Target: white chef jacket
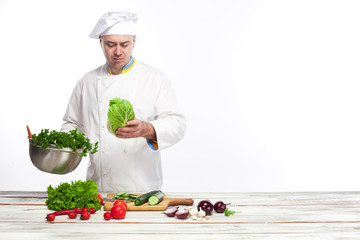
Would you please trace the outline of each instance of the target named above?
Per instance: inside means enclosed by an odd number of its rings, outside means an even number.
[[[67,131],[77,128],[87,136],[92,143],[99,142],[98,152],[94,154],[89,154],[89,162],[86,178],[97,183],[99,192],[118,192],[122,191],[135,192],[145,192],[160,189],[163,183],[160,151],[177,143],[184,135],[186,128],[186,119],[179,109],[175,93],[169,80],[161,71],[136,61],[125,74],[113,75],[109,74],[105,65],[87,73],[78,82],[72,94],[63,120],[65,121],[60,131]],[[109,101],[116,97],[122,98],[131,102],[137,119],[151,123],[156,131],[158,150],[154,150],[152,145],[145,138],[119,139],[108,128],[108,115]]]

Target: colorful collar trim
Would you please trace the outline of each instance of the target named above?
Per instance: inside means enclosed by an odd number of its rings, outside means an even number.
[[[127,72],[135,65],[136,61],[132,56],[131,59],[129,63],[123,68],[122,73],[123,74]],[[111,70],[107,63],[105,64],[107,72],[112,75]]]

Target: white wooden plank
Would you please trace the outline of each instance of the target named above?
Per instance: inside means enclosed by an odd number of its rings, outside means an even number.
[[[226,203],[232,203],[231,206],[271,206],[275,205],[279,206],[294,205],[350,205],[360,203],[360,194],[355,194],[350,192],[347,196],[345,193],[318,193],[318,195],[314,195],[313,193],[309,193],[309,196],[304,193],[288,193],[290,194],[279,193],[279,195],[265,193],[262,195],[259,193],[206,193],[196,193],[192,194],[186,193],[169,193],[168,197],[189,197],[194,199],[194,205],[197,205],[198,202],[205,199],[209,199],[214,203],[220,199]],[[6,194],[0,195],[0,205],[19,204],[35,204],[44,205],[47,198],[47,194],[41,193],[29,193],[27,195]]]
[[[25,239],[29,240],[56,239],[106,239],[113,240],[111,239],[142,240],[217,240],[244,240],[242,239],[251,240],[325,240],[359,240],[359,233],[320,233],[298,234],[279,233],[269,234],[268,233],[262,234],[192,234],[183,233],[185,234],[149,234],[127,233],[107,234],[109,233],[93,234],[92,235],[86,234],[79,234],[78,232],[70,233],[54,233],[49,234],[47,233],[35,233],[30,235],[26,233],[8,234],[10,233],[0,233],[0,239],[12,240]]]
[[[74,221],[75,224],[63,223],[46,223],[42,224],[26,223],[8,223],[8,225],[0,224],[0,228],[1,236],[12,236],[12,234],[19,236],[27,234],[29,240],[38,237],[63,238],[67,237],[71,239],[84,238],[94,238],[92,239],[103,238],[112,239],[115,237],[120,239],[123,238],[128,239],[161,238],[165,236],[175,239],[182,239],[187,236],[187,239],[198,239],[207,235],[211,239],[236,239],[236,237],[261,237],[261,239],[271,239],[268,237],[287,237],[291,239],[295,236],[311,239],[311,236],[325,237],[354,236],[360,237],[359,227],[360,223],[337,223],[315,224],[303,223],[291,224],[287,223],[275,224],[221,224],[217,225],[209,224],[137,224],[129,224],[115,221],[104,223],[89,223]]]
[[[225,223],[229,222],[242,223],[291,223],[302,222],[306,223],[315,222],[356,222],[360,221],[360,205],[354,207],[334,205],[330,208],[329,206],[319,209],[319,206],[270,206],[258,206],[236,207],[231,209],[242,212],[231,216],[224,216],[223,214],[213,213],[207,223]],[[51,213],[46,207],[17,205],[13,206],[0,206],[0,222],[30,222],[28,221],[41,222],[45,218],[46,214]],[[178,223],[191,222],[194,221],[190,219],[182,220],[168,217],[159,211],[128,211],[124,222],[153,223]],[[104,211],[99,211],[92,216],[90,222],[95,222],[102,221]],[[66,222],[70,220],[65,216],[57,216],[56,221]]]
[[[219,200],[221,200],[227,203],[230,202],[234,205],[238,205],[242,206],[247,205],[305,205],[350,204],[360,202],[360,192],[300,192],[278,193],[238,193],[230,192],[218,193],[208,192],[210,193],[202,192],[197,193],[166,193],[170,197],[193,198],[196,204],[201,200],[209,199],[214,203]],[[29,201],[29,203],[43,203],[47,198],[47,192],[4,192],[0,192],[0,204],[21,203],[25,201]],[[104,197],[108,193],[102,193]]]
[[[220,200],[226,202],[230,202],[236,205],[312,205],[319,204],[323,205],[330,204],[334,204],[355,203],[360,201],[360,196],[359,192],[299,192],[277,193],[231,193],[225,192],[223,193],[168,193],[169,196],[174,197],[192,197],[196,203],[204,199],[209,199],[213,202]]]

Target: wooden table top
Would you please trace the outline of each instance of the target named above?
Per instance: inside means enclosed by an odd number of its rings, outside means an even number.
[[[215,239],[219,240],[226,239],[275,239],[279,240],[286,239],[360,239],[360,192],[306,192],[244,193],[239,192],[223,193],[166,193],[170,197],[194,198],[194,208],[200,200],[209,199],[214,203],[219,200],[230,203],[229,208],[240,213],[230,216],[214,213],[204,222],[188,219],[182,220],[165,216],[161,211],[128,211],[125,219],[107,221],[103,219],[103,209],[93,214],[89,220],[70,219],[66,216],[57,216],[54,222],[45,221],[45,215],[53,211],[48,210],[45,204],[47,192],[2,191],[0,195],[0,239],[135,239],[144,240],[155,239],[159,240],[166,239],[185,239],[208,240]]]

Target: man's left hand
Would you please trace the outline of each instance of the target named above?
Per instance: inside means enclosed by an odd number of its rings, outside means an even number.
[[[155,140],[156,142],[156,135],[155,131],[153,127],[150,123],[146,122],[144,122],[135,118],[136,119],[126,122],[127,126],[118,128],[116,131],[116,137],[121,138],[132,138],[143,137],[150,140]]]

